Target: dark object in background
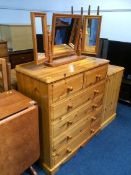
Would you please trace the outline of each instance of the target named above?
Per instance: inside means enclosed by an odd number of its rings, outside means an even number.
[[[30,62],[34,60],[33,49],[27,49],[29,50],[14,51],[9,52],[9,62],[11,63],[11,67],[12,69],[15,68],[16,65],[24,63]]]
[[[121,66],[125,68],[124,74],[123,78],[120,92],[120,96],[119,99],[124,102],[131,104],[131,43],[115,41],[112,41],[107,39],[101,38],[100,41],[100,45],[99,52],[97,56],[97,57],[104,58],[108,58],[106,59],[110,60],[110,64]]]

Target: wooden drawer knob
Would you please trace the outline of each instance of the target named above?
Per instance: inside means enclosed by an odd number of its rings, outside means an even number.
[[[99,90],[94,90],[94,94],[99,94]]]
[[[99,73],[97,76],[96,74],[96,79],[100,80],[101,79],[101,75]]]
[[[92,109],[95,109],[99,106],[96,104],[95,103],[92,107],[94,108]]]
[[[91,133],[94,133],[96,131],[93,129],[91,129]]]
[[[59,154],[57,153],[53,153],[52,156],[53,157],[59,156]]]
[[[94,116],[90,118],[94,121],[96,120],[96,117],[95,118]]]
[[[73,139],[72,138],[72,136],[67,136],[67,140]]]
[[[69,92],[73,91],[73,87],[71,86],[67,88],[68,93]]]
[[[72,104],[68,104],[68,110],[72,109],[73,107],[73,105]]]
[[[71,153],[73,151],[69,148],[67,148],[67,153]]]
[[[68,127],[70,124],[71,126],[73,122],[72,121],[68,121],[67,123]]]

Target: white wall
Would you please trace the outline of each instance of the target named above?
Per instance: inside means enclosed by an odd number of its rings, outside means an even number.
[[[9,1],[5,0],[0,0],[0,24],[30,24],[30,17],[29,12],[34,10],[35,11],[49,11],[48,14],[48,24],[51,24],[51,21],[52,11],[56,12],[57,11],[70,11],[71,6],[73,5],[75,11],[76,10],[80,10],[81,7],[84,7],[84,11],[88,9],[88,5],[91,5],[91,10],[96,10],[97,6],[100,5],[100,9],[102,10],[123,9],[130,9],[130,11],[126,12],[103,12],[99,13],[103,16],[102,22],[101,35],[101,37],[107,38],[111,40],[123,41],[127,42],[131,42],[131,0],[87,0],[56,0],[13,0]],[[19,9],[20,10],[15,10],[15,9]]]

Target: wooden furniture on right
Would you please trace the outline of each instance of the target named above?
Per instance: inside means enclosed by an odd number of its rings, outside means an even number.
[[[106,80],[106,84],[104,96],[103,111],[102,117],[102,121],[101,128],[103,128],[109,124],[116,116],[116,110],[119,94],[121,84],[124,68],[122,67],[111,65],[108,66],[108,71]]]
[[[38,102],[40,113],[40,128],[41,152],[40,161],[42,166],[48,173],[53,174],[59,167],[63,163],[73,156],[76,151],[93,137],[96,133],[100,131],[101,126],[103,101],[103,96],[105,87],[105,83],[107,72],[108,64],[108,60],[92,58],[88,57],[85,59],[77,61],[67,64],[56,67],[48,67],[44,65],[36,65],[32,62],[27,64],[17,65],[16,70],[18,86],[19,91],[33,99]]]
[[[12,90],[13,91],[8,91],[0,94],[0,174],[3,175],[20,175],[36,161],[38,160],[39,156],[39,138],[38,117],[38,110],[37,106],[35,102],[16,91]]]

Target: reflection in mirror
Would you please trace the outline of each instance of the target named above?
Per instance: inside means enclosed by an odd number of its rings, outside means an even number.
[[[47,29],[46,18],[46,14],[42,13],[37,13],[33,12],[31,13],[32,29],[33,42],[34,50],[34,55],[36,64],[40,64],[46,61],[47,59]]]
[[[66,55],[72,55],[76,53],[78,39],[79,35],[81,20],[81,16],[79,15],[67,15],[54,14],[53,19],[53,33],[52,31],[53,37],[53,41],[52,45],[53,49],[53,55],[59,55],[57,56]]]
[[[101,16],[84,16],[83,34],[83,41],[82,48],[84,49],[82,49],[85,53],[92,54],[97,54],[99,44],[100,28],[101,20]]]

